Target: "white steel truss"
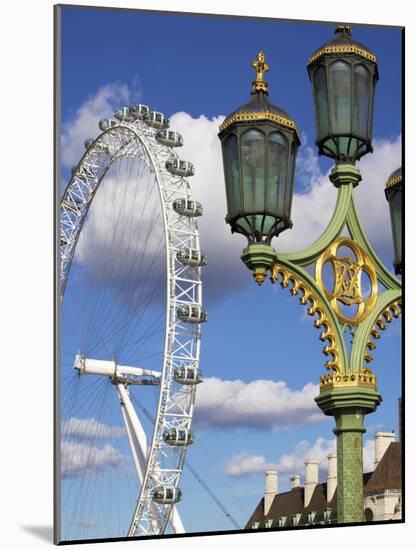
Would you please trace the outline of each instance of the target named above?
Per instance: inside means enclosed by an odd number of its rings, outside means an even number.
[[[81,373],[103,375],[111,377],[118,392],[123,415],[141,488],[127,535],[132,536],[163,534],[169,521],[175,532],[185,532],[175,505],[153,502],[153,493],[156,487],[167,486],[178,489],[186,452],[186,445],[178,447],[165,442],[163,434],[171,428],[191,430],[196,385],[184,385],[175,381],[174,374],[176,368],[198,368],[200,351],[200,323],[191,324],[177,317],[177,307],[185,305],[202,309],[201,267],[182,264],[177,257],[178,252],[185,248],[200,250],[199,234],[196,218],[179,214],[173,207],[174,200],[181,199],[193,200],[189,184],[186,178],[171,174],[166,168],[166,160],[179,157],[173,148],[161,144],[156,138],[157,130],[146,125],[141,119],[131,122],[116,122],[107,130],[101,133],[90,145],[73,172],[61,202],[60,259],[61,298],[63,298],[71,264],[82,227],[95,194],[112,163],[121,157],[134,157],[144,162],[154,174],[158,187],[163,216],[167,262],[167,298],[164,352],[161,373],[116,365],[110,362],[99,361],[77,357],[75,366]],[[143,436],[141,424],[128,397],[128,384],[159,384],[160,390],[152,440],[148,446]]]

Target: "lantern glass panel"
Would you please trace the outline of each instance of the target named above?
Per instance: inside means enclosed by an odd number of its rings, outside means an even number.
[[[354,132],[360,136],[366,138],[368,131],[369,105],[370,97],[370,72],[361,64],[359,64],[354,66],[354,87],[353,110],[353,124]]]
[[[268,146],[268,174],[267,201],[266,210],[281,214],[284,207],[284,193],[286,188],[288,149],[288,143],[285,137],[280,132],[274,132],[269,135]]]
[[[314,95],[316,102],[317,124],[317,135],[318,139],[322,136],[326,136],[329,130],[329,115],[328,106],[327,85],[326,70],[324,66],[320,66],[315,73],[314,82]]]
[[[245,212],[259,212],[264,210],[265,202],[265,137],[263,133],[255,129],[251,129],[243,134],[241,138],[242,174],[243,182],[243,208]]]
[[[351,115],[351,68],[349,64],[342,61],[336,61],[330,65],[329,72],[331,81],[332,99],[332,130],[335,135],[349,135],[351,131],[350,125]],[[349,139],[344,137],[340,144],[340,148],[341,152],[346,153]]]
[[[285,211],[290,218],[292,201],[294,180],[295,167],[296,151],[296,147],[294,143],[292,143],[291,146],[289,164],[289,169],[287,177],[288,184],[286,194],[286,202]]]
[[[395,262],[396,263],[400,264],[402,260],[402,193],[401,189],[397,189],[392,193],[390,193],[389,203],[390,207],[392,229],[394,246]]]
[[[224,147],[225,168],[226,174],[227,193],[228,205],[228,214],[231,218],[238,214],[240,207],[239,169],[238,154],[238,144],[236,135],[232,134],[227,138]]]

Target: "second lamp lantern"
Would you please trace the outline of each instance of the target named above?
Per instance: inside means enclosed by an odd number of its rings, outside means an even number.
[[[308,72],[312,82],[316,116],[317,136],[316,141],[320,154],[333,158],[339,163],[353,163],[367,153],[374,151],[371,144],[372,134],[373,109],[375,85],[378,79],[378,73],[375,55],[367,48],[352,39],[350,26],[337,25],[334,38],[316,51],[308,61]]]

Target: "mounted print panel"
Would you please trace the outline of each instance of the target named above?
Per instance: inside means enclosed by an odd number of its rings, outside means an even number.
[[[402,254],[404,168],[402,164],[402,27],[186,14],[65,5],[55,7],[56,82],[56,276],[57,300],[55,395],[55,544],[258,531],[277,531],[404,521],[403,489],[402,284],[405,263]]]

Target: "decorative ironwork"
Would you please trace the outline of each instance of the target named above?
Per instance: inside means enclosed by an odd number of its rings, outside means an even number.
[[[233,123],[237,121],[244,121],[267,120],[272,120],[277,122],[290,128],[297,130],[295,122],[289,118],[283,117],[275,113],[268,111],[262,112],[240,112],[224,120],[224,122],[220,125],[219,130],[221,131],[228,127]]]
[[[361,246],[351,239],[339,237],[326,249],[316,262],[316,281],[318,285],[324,292],[341,323],[356,325],[361,323],[372,311],[376,303],[378,292],[378,286],[375,267],[369,256]],[[332,291],[328,290],[323,279],[323,268],[328,261],[332,265],[334,276],[334,287]],[[371,284],[371,291],[369,297],[365,299],[362,292],[361,277],[364,271],[367,275]],[[337,257],[338,250],[341,246],[345,246],[352,250],[356,257],[356,261],[348,257]],[[357,312],[349,317],[340,310],[339,301],[347,306],[357,305]]]
[[[403,182],[402,175],[398,175],[388,179],[388,180],[386,183],[386,189],[390,188],[397,184]]]
[[[330,342],[322,351],[327,356],[331,355],[332,359],[326,362],[325,367],[338,375],[344,371],[341,361],[341,355],[339,349],[336,332],[332,326],[328,316],[326,313],[324,304],[320,301],[317,295],[310,286],[293,273],[286,268],[278,264],[274,264],[272,271],[271,280],[274,284],[281,274],[281,281],[280,283],[282,288],[287,288],[291,281],[291,286],[290,291],[292,295],[297,295],[300,290],[303,294],[299,300],[301,305],[305,305],[309,302],[311,304],[307,311],[308,315],[313,316],[318,315],[318,318],[314,321],[314,325],[318,330],[323,326],[325,330],[320,335],[320,340]]]
[[[369,369],[366,369],[361,372],[355,372],[340,374],[341,373],[335,374],[332,373],[320,376],[320,391],[331,389],[335,387],[368,387],[376,389],[377,385],[376,375]]]
[[[370,336],[367,340],[366,345],[367,351],[364,356],[364,360],[367,362],[371,362],[373,358],[369,351],[376,349],[376,345],[372,339],[379,340],[381,335],[379,330],[384,331],[394,318],[396,319],[400,317],[402,313],[402,301],[403,300],[399,299],[390,304],[380,313],[375,322],[370,332]]]
[[[312,56],[308,59],[308,65],[310,65],[319,58],[323,55],[328,54],[338,54],[351,53],[356,54],[376,64],[376,56],[372,54],[364,49],[354,44],[348,44],[346,45],[335,45],[337,46],[329,45],[325,46],[318,51]]]

